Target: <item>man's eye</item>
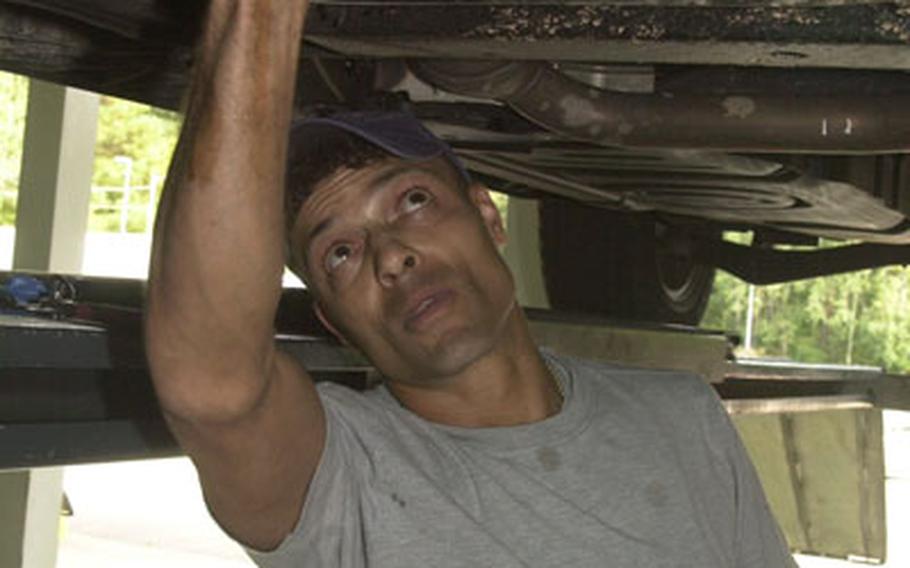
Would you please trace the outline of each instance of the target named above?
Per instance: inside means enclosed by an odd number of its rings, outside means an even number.
[[[328,272],[332,272],[349,259],[349,258],[353,253],[353,248],[347,244],[341,244],[333,247],[329,250],[325,260],[325,267]]]
[[[429,192],[421,188],[413,188],[406,193],[402,202],[402,208],[403,212],[408,213],[418,210],[428,204],[432,198]]]

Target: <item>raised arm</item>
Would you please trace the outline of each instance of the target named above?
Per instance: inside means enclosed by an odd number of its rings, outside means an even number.
[[[272,325],[279,298],[283,260],[283,186],[287,138],[303,22],[307,7],[306,0],[211,0],[200,46],[183,129],[167,180],[157,221],[150,272],[146,324],[146,346],[155,387],[172,430],[197,466],[209,508],[225,529],[239,540],[260,550],[274,547],[293,528],[322,449],[325,429],[323,412],[310,379],[298,364],[275,348]]]

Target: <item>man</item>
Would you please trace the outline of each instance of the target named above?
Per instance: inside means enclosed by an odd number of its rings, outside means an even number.
[[[196,466],[212,516],[263,566],[792,566],[745,454],[713,394],[695,378],[596,365],[538,352],[515,300],[513,280],[496,250],[506,239],[498,212],[483,185],[472,183],[450,151],[406,115],[345,115],[308,121],[294,128],[285,210],[285,165],[297,55],[306,1],[213,0],[209,8],[184,126],[159,214],[150,276],[147,315],[147,349],[156,389],[171,427]],[[274,347],[272,323],[279,295],[286,239],[291,266],[306,280],[323,322],[340,338],[365,354],[386,378],[386,385],[362,395],[331,384],[316,388],[300,364]]]

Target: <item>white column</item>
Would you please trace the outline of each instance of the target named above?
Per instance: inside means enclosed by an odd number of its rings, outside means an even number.
[[[25,131],[16,223],[16,240],[13,259],[14,269],[70,273],[77,273],[81,270],[85,234],[87,226],[99,102],[99,95],[39,81],[31,80],[29,90],[28,111]]]
[[[57,537],[59,529],[62,493],[62,468],[43,468],[32,470],[26,470],[0,473],[0,566],[12,568],[54,568],[57,556]]]
[[[77,274],[81,269],[90,195],[99,98],[95,94],[31,80],[18,201],[13,269]],[[0,473],[0,568],[54,568],[56,563],[62,492],[62,468],[44,468]]]

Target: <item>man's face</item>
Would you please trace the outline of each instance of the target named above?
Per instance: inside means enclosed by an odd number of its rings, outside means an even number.
[[[295,258],[328,323],[346,340],[359,349],[388,377],[414,384],[431,384],[452,376],[497,347],[516,308],[513,280],[496,248],[506,240],[499,215],[486,190],[480,185],[461,190],[450,167],[441,159],[418,163],[390,159],[361,169],[341,169],[319,183],[300,211],[292,236]]]

